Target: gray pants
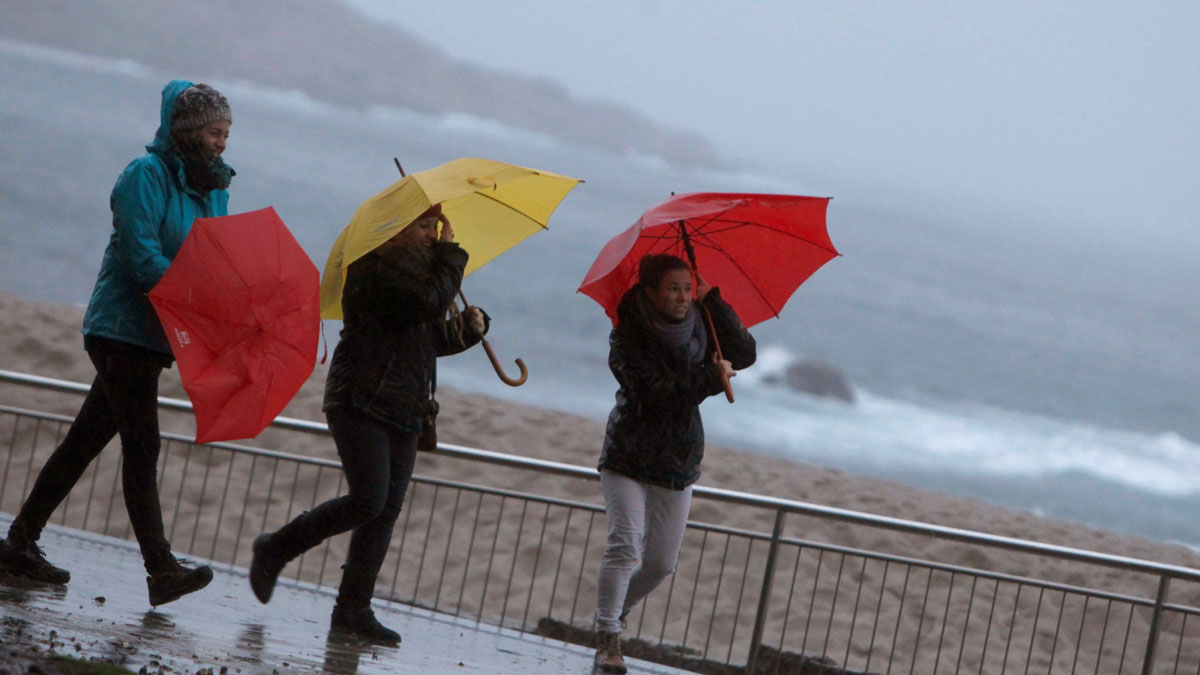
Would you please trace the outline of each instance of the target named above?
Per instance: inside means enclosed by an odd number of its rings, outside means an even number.
[[[685,530],[692,494],[691,486],[681,490],[659,487],[608,471],[601,471],[601,481],[606,507],[608,537],[597,580],[597,605],[595,621],[597,630],[620,633],[620,617],[647,595],[664,579],[674,571]]]

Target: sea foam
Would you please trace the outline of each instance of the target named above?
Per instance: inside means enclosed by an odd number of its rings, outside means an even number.
[[[762,375],[783,369],[790,354],[782,348],[763,348],[763,373],[753,379],[748,371],[734,379],[738,410],[721,401],[704,405],[705,424],[714,440],[751,446],[758,450],[811,462],[886,474],[886,468],[1014,479],[1051,477],[1076,473],[1171,498],[1200,494],[1200,447],[1175,432],[1149,434],[1000,408],[979,403],[898,399],[858,388],[856,404],[812,396],[762,381]]]

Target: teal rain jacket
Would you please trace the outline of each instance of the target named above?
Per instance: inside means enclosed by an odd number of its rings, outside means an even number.
[[[146,146],[146,153],[130,162],[116,182],[110,198],[114,229],[104,255],[99,274],[85,315],[82,332],[86,335],[107,338],[170,354],[169,344],[147,294],[164,274],[187,236],[195,218],[228,215],[228,191],[215,189],[204,196],[187,185],[183,165],[172,149],[169,124],[177,97],[194,83],[174,79],[162,90],[161,121],[153,142]]]

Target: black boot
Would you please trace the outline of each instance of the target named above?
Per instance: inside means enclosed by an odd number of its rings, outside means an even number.
[[[401,641],[401,636],[396,632],[382,625],[377,619],[369,606],[358,608],[350,608],[339,604],[334,607],[331,618],[331,632],[347,633],[365,641],[388,646],[398,646]]]
[[[0,571],[34,581],[57,584],[68,584],[71,575],[67,570],[57,567],[49,562],[34,541],[22,541],[11,536],[0,541]]]
[[[157,606],[168,603],[178,599],[184,595],[200,590],[209,584],[213,577],[213,573],[210,567],[202,565],[194,568],[186,567],[177,559],[171,557],[164,567],[147,576],[147,582],[150,605]]]
[[[288,560],[271,545],[271,534],[262,534],[255,539],[252,548],[253,554],[249,572],[249,581],[255,595],[260,602],[266,604],[270,599],[278,577]]]

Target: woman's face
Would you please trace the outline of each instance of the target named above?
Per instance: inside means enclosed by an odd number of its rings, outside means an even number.
[[[669,321],[677,322],[682,320],[686,315],[692,301],[692,279],[689,271],[681,269],[667,271],[656,288],[647,289],[648,296],[654,308],[660,316]]]
[[[417,220],[395,235],[390,241],[395,245],[417,249],[431,249],[438,237],[438,218],[434,216],[428,216]]]
[[[231,122],[227,120],[216,120],[192,132],[192,140],[204,155],[210,157],[220,156],[224,152],[230,132]]]

